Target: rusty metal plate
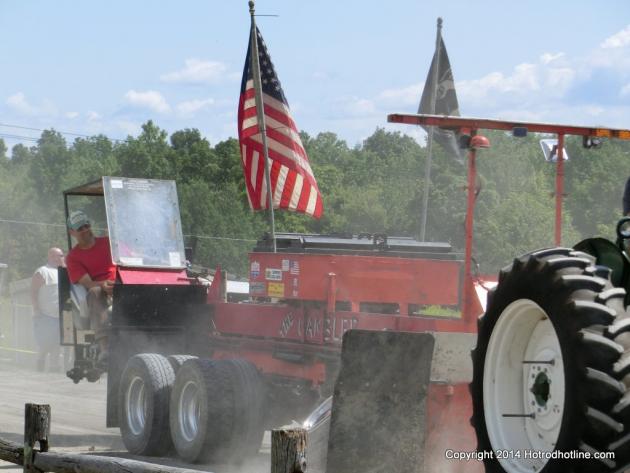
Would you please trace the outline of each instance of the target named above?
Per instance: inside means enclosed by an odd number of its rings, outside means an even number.
[[[334,390],[326,473],[387,472],[401,471],[410,472],[421,472],[423,464],[426,415],[426,401],[429,385],[434,344],[434,336],[428,333],[377,332],[350,329],[343,338],[341,368]]]

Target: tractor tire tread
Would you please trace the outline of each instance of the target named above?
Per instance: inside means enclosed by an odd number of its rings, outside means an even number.
[[[582,335],[582,344],[585,349],[583,353],[585,357],[588,366],[600,369],[610,369],[618,361],[624,351],[622,346],[608,338],[596,332],[587,329],[583,329],[578,332]]]
[[[569,267],[575,268],[579,268],[583,270],[587,268],[591,263],[590,259],[571,256],[564,256],[560,257],[551,258],[545,262],[546,264],[553,268],[557,270],[563,269]]]
[[[592,407],[588,407],[585,414],[587,421],[590,425],[591,428],[598,432],[597,438],[603,437],[605,435],[614,435],[621,434],[624,429],[624,424],[617,421],[611,416],[601,411]]]
[[[614,323],[608,327],[606,332],[609,337],[615,338],[621,335],[630,331],[630,318],[623,318],[618,320]]]
[[[608,307],[605,303],[581,300],[575,300],[571,303],[574,311],[575,311],[580,323],[580,328],[583,328],[594,325],[609,325],[614,323],[617,313],[615,310]]]

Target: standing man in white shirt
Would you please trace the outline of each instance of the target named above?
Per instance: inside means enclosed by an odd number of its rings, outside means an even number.
[[[33,321],[34,335],[38,348],[37,370],[44,372],[46,364],[46,357],[50,353],[49,371],[59,371],[61,367],[60,362],[60,340],[58,288],[58,267],[65,265],[63,251],[58,247],[49,248],[47,264],[39,268],[34,272],[31,283],[31,296],[33,311]]]

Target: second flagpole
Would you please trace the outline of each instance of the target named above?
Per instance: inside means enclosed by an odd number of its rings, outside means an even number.
[[[257,30],[255,22],[255,5],[253,0],[248,1],[251,18],[251,32],[250,36],[251,46],[251,59],[252,73],[254,85],[257,116],[259,132],[261,133],[261,137],[264,154],[264,162],[265,180],[267,192],[267,198],[270,221],[272,245],[274,254],[277,251],[275,233],[275,220],[273,204],[273,193],[271,187],[269,163],[269,154],[268,149],[262,92],[258,49],[257,34]]]
[[[425,241],[426,235],[426,227],[428,208],[429,191],[431,183],[431,174],[432,152],[434,137],[434,128],[432,125],[429,130],[427,144],[427,160],[425,166],[425,180],[423,192],[422,210],[421,219],[420,233],[419,237],[420,241]],[[436,47],[435,50],[435,68],[433,72],[433,88],[431,92],[430,109],[430,114],[435,114],[439,71],[442,19],[439,17],[437,21]]]

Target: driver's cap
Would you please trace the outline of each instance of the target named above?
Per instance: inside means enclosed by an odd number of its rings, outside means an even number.
[[[77,230],[84,225],[89,225],[90,221],[86,214],[82,211],[78,210],[77,211],[73,211],[70,215],[67,220],[67,226],[72,230]]]

